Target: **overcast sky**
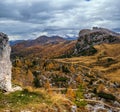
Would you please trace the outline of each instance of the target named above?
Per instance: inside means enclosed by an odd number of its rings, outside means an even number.
[[[94,26],[102,27],[111,29],[120,32],[120,0],[0,0],[0,32],[4,32],[8,34],[11,40],[12,39],[31,39],[41,35],[72,35],[77,35],[80,30],[84,28],[90,28]]]

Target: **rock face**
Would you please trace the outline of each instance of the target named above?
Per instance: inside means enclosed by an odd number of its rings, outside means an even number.
[[[0,89],[7,91],[11,91],[12,90],[11,77],[11,72],[12,64],[10,60],[10,55],[11,49],[8,43],[8,36],[6,34],[2,33],[0,33]]]
[[[94,27],[93,28],[92,30],[88,29],[81,30],[79,34],[78,41],[77,41],[75,53],[80,55],[84,55],[88,54],[86,55],[91,55],[95,53],[96,52],[96,48],[95,50],[94,45],[96,45],[104,43],[116,43],[120,42],[120,34],[118,34],[107,29]]]

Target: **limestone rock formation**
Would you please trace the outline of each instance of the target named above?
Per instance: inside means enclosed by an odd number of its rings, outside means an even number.
[[[3,90],[7,91],[11,91],[12,90],[11,77],[11,72],[12,64],[10,60],[10,55],[11,49],[8,43],[8,36],[6,34],[2,33],[0,33],[0,88]]]
[[[84,29],[80,31],[78,39],[76,46],[75,53],[81,55],[91,55],[95,53],[96,52],[96,48],[95,50],[94,45],[96,45],[104,43],[116,43],[120,42],[120,34],[116,33],[104,28],[93,27],[93,28],[92,30],[88,29]]]

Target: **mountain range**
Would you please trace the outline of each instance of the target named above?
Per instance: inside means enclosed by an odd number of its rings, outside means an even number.
[[[111,44],[115,43],[119,43],[120,41],[120,34],[109,30],[104,28],[99,28],[95,27],[92,29],[84,29],[80,31],[79,35],[77,40],[69,40],[65,38],[63,38],[59,36],[54,36],[50,37],[46,36],[41,36],[33,40],[19,40],[12,42],[10,42],[12,47],[12,56],[19,55],[24,56],[33,54],[40,57],[42,56],[49,57],[55,57],[60,55],[60,56],[68,54],[72,56],[73,55],[90,55],[95,54],[93,53],[98,51],[93,47],[96,45],[102,44],[105,43]],[[53,53],[50,53],[51,52]],[[73,54],[70,54],[71,53]]]
[[[48,37],[46,36],[41,36],[33,40],[29,40],[21,41],[20,42],[13,45],[11,45],[12,49],[12,56],[17,56],[15,55],[22,56],[29,56],[34,54],[35,56],[42,57],[40,56],[45,57],[52,57],[52,56],[54,57],[65,54],[66,51],[66,53],[71,51],[71,48],[72,50],[75,44],[75,41],[73,41],[67,40],[61,37],[57,36]]]
[[[102,112],[106,111],[117,112],[120,110],[120,94],[119,96],[120,90],[120,34],[109,30],[104,28],[99,28],[95,27],[91,29],[84,29],[80,31],[77,40],[67,40],[60,37],[59,36],[50,38],[51,37],[43,36],[39,37],[33,40],[27,40],[16,44],[12,46],[12,52],[11,57],[13,64],[12,74],[14,83],[20,85],[25,86],[29,86],[38,88],[42,87],[49,88],[51,87],[53,91],[61,91],[62,94],[66,93],[70,98],[68,99],[72,101],[73,96],[76,100],[74,102],[80,110],[82,105],[83,108],[86,104],[87,101],[88,110],[91,112],[96,110]],[[80,88],[80,94],[75,97],[73,92],[77,93]],[[86,100],[82,101],[81,102],[81,98]],[[68,92],[65,92],[67,87]]]
[[[47,41],[51,39],[52,41],[52,38],[54,42],[55,38],[58,39],[56,38],[60,38],[64,40],[77,40],[77,37],[73,36],[66,35],[65,37],[57,36],[50,36]],[[22,40],[10,40],[9,42],[11,46],[12,46],[18,43],[25,42],[30,41],[28,42],[34,43],[34,42],[37,38],[36,39]],[[42,41],[44,40],[45,42],[45,38],[49,37],[45,35],[43,35],[38,37],[38,38],[42,38],[39,40]],[[44,38],[43,40],[41,39]]]

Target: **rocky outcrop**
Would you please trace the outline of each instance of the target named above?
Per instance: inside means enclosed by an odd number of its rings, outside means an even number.
[[[11,91],[12,90],[11,79],[11,71],[12,65],[10,59],[10,55],[11,49],[8,43],[8,36],[6,34],[2,33],[0,33],[0,88],[3,90],[7,91]]]
[[[104,43],[116,43],[120,42],[120,34],[118,34],[107,29],[94,27],[93,28],[92,30],[88,29],[81,30],[79,34],[78,40],[76,45],[75,54],[84,55],[91,55],[95,53],[96,52],[97,52],[95,48],[94,49],[94,45],[96,45]]]
[[[8,92],[12,92],[18,90],[22,90],[20,86],[19,88],[18,86],[14,88],[12,88],[11,78],[11,74],[12,64],[10,60],[10,55],[11,49],[8,42],[8,36],[6,34],[2,33],[0,33],[0,89]]]

